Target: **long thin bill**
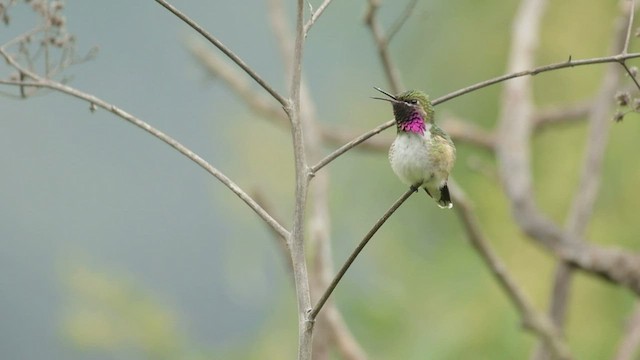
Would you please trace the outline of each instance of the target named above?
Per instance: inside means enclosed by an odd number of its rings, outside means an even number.
[[[393,95],[377,87],[374,87],[374,89],[391,98],[392,99],[397,101],[398,99]]]

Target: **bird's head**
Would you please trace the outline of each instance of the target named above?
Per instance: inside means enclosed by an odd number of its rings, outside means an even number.
[[[417,90],[410,90],[395,96],[379,88],[375,87],[375,89],[387,96],[389,98],[374,97],[374,99],[388,101],[392,103],[394,115],[395,119],[399,126],[404,123],[415,120],[417,115],[421,118],[423,122],[429,123],[433,122],[434,112],[432,104],[428,97],[424,92]]]

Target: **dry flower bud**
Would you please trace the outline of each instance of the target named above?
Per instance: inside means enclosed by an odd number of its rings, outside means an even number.
[[[628,92],[619,92],[615,95],[615,99],[618,105],[621,106],[628,106],[628,105],[630,102],[630,96]]]
[[[621,122],[623,119],[625,114],[622,112],[618,110],[614,115],[613,117],[613,121],[615,121],[617,123]]]

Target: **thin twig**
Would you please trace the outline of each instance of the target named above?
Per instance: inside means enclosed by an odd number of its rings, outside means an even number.
[[[320,298],[310,313],[310,318],[314,319],[318,314],[346,272],[360,253],[364,248],[372,237],[394,212],[415,192],[417,191],[417,188],[412,187],[404,193],[385,213],[374,225],[365,236],[351,254],[337,273],[329,286]]]
[[[308,34],[311,28],[326,9],[330,4],[333,0],[324,0],[322,4],[314,11],[312,12],[310,17],[306,24],[304,26],[304,36],[305,38]]]
[[[154,0],[157,2],[198,32],[221,51],[241,68],[283,106],[288,106],[288,101],[274,89],[253,69],[248,65],[238,56],[234,53],[219,40],[208,32],[196,22],[180,11],[165,0]]]
[[[512,79],[525,76],[533,76],[545,72],[574,67],[589,65],[615,62],[619,62],[640,57],[640,53],[631,53],[627,54],[619,54],[611,56],[575,60],[571,59],[567,61],[550,64],[522,71],[515,72],[480,82],[470,86],[460,89],[438,98],[432,101],[433,105],[436,105],[453,99],[460,96],[488,86],[492,85]]]
[[[318,171],[325,166],[352,148],[365,141],[371,137],[394,125],[396,120],[390,120],[348,142],[328,155],[320,161],[315,165],[311,167],[311,172],[314,173]]]
[[[638,89],[639,91],[640,89],[640,84],[637,79],[635,75],[633,74],[624,61],[621,61],[620,64],[623,67]]]

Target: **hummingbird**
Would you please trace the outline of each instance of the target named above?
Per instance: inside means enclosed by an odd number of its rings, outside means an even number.
[[[453,167],[456,156],[455,146],[448,134],[436,125],[434,121],[434,110],[431,102],[424,92],[417,90],[410,90],[395,96],[375,86],[376,90],[384,94],[389,98],[374,97],[374,99],[387,101],[392,103],[394,116],[397,129],[397,135],[389,150],[389,161],[394,172],[402,182],[416,189],[422,187],[430,197],[434,199],[440,208],[453,208],[447,183],[448,177]]]

